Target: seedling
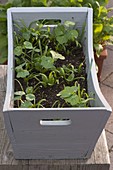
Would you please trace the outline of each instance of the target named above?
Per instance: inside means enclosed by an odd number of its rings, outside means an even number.
[[[45,28],[44,21],[38,21],[32,22],[27,28],[23,21],[19,21],[22,26],[20,27],[17,21],[15,25],[19,32],[14,32],[14,44],[15,66],[15,70],[16,72],[15,77],[20,87],[17,86],[17,89],[15,89],[15,99],[14,97],[16,107],[50,107],[89,107],[89,101],[92,100],[87,93],[86,82],[85,84],[86,78],[86,73],[83,73],[83,68],[85,68],[85,63],[82,50],[81,45],[79,41],[80,37],[79,33],[76,28],[76,24],[71,21],[65,21],[64,24],[58,23],[52,31],[48,24]],[[81,53],[83,60],[77,62],[76,55],[72,55],[77,52],[77,50]],[[52,95],[52,101],[49,101],[48,93],[50,95],[50,99]],[[83,87],[80,86],[83,85]]]
[[[64,99],[67,104],[69,104],[69,106],[76,107],[87,107],[89,103],[88,102],[94,99],[92,98],[90,98],[88,94],[87,94],[85,89],[81,89],[80,84],[79,84],[76,82],[74,86],[65,86],[63,90],[58,93],[57,96],[59,96],[63,99]]]

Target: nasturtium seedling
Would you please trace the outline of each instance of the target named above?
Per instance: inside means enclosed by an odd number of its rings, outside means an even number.
[[[29,75],[29,71],[25,69],[22,68],[26,65],[25,64],[24,62],[23,64],[21,64],[15,68],[15,69],[17,73],[16,77],[19,78],[24,78],[28,76]]]
[[[75,86],[71,86],[71,87],[69,86],[65,86],[63,90],[58,93],[57,96],[60,96],[62,98],[66,98],[71,96],[77,91],[77,87]]]
[[[54,27],[54,32],[56,37],[64,35],[65,29],[66,28],[62,25],[58,25],[55,29]]]
[[[64,99],[67,104],[69,104],[74,107],[79,107],[84,106],[82,107],[87,107],[88,102],[91,100],[93,100],[93,98],[90,98],[86,92],[85,89],[80,89],[80,84],[79,84],[76,82],[74,86],[65,86],[63,90],[58,93],[57,96],[59,96],[63,99]]]
[[[33,88],[32,86],[28,86],[26,89],[26,93],[28,94],[32,94],[34,89]]]
[[[30,37],[30,32],[23,32],[22,34],[23,38],[27,41],[29,41]]]
[[[73,26],[75,26],[75,22],[71,21],[66,21],[65,20],[64,25],[68,27]]]
[[[22,46],[17,46],[16,48],[15,46],[14,53],[16,56],[20,56],[21,55],[23,50],[22,51]]]
[[[67,98],[65,98],[66,103],[68,103],[72,106],[74,106],[78,105],[80,101],[79,102],[79,98],[77,94],[73,94],[73,95]]]
[[[67,43],[67,37],[63,35],[61,36],[57,36],[56,39],[59,43],[59,44],[63,44]]]
[[[29,101],[24,101],[26,102],[22,102],[20,108],[30,108],[34,105]]]
[[[17,74],[17,78],[24,78],[28,76],[29,75],[29,71],[27,70],[21,69]]]
[[[69,40],[73,40],[73,42],[76,38],[77,40],[78,35],[78,31],[76,30],[71,30],[67,32],[67,39]]]
[[[35,100],[35,95],[33,94],[28,93],[30,94],[26,94],[26,99],[27,101],[31,101]]]
[[[14,93],[14,94],[18,96],[22,96],[26,94],[25,93],[24,91],[18,91]]]
[[[27,41],[25,41],[24,44],[25,48],[28,49],[33,49],[32,43]]]
[[[53,51],[55,50],[50,50],[51,56],[52,54],[53,59],[57,59],[64,60],[65,58],[65,57],[57,52]]]
[[[45,69],[49,69],[54,67],[54,59],[51,57],[42,56],[41,59],[41,64]]]

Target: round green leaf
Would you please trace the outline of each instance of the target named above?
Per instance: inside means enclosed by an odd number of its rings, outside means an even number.
[[[65,98],[65,100],[66,102],[71,104],[71,106],[74,106],[78,104],[79,103],[79,99],[78,95],[75,94],[69,97],[70,98]]]
[[[33,49],[32,43],[31,43],[27,41],[25,41],[24,44],[25,48],[28,49]]]
[[[56,36],[60,36],[64,34],[64,31],[65,29],[63,25],[59,25],[58,27],[55,27],[54,31]]]
[[[21,69],[23,70],[20,70],[17,74],[17,78],[24,78],[28,76],[29,75],[29,71],[25,70]]]
[[[77,90],[77,88],[78,87],[74,86],[69,87],[71,86],[65,86],[65,88],[57,94],[57,96],[61,96],[61,98],[66,98],[71,96],[72,94],[73,96],[73,92],[74,94]]]
[[[22,67],[26,64],[24,63],[22,64],[21,64],[16,67],[15,68],[15,69],[18,73],[21,69],[22,70],[24,69]]]
[[[14,101],[22,99],[21,98],[21,96],[15,96],[14,99]]]
[[[29,94],[33,93],[33,88],[34,87],[30,86],[26,88],[26,93]]]
[[[29,101],[25,101],[24,103],[21,103],[21,108],[31,108],[33,104]]]
[[[25,92],[21,91],[18,91],[13,94],[20,96],[26,95],[25,94]]]
[[[35,95],[33,94],[27,94],[26,97],[27,102],[28,101],[32,101],[35,100]]]
[[[73,40],[77,38],[78,36],[78,31],[74,30],[70,30],[69,32],[68,30],[67,37],[68,40]]]
[[[57,35],[56,40],[61,44],[67,43],[68,39],[67,40],[67,36],[63,35],[62,36],[58,36]]]
[[[30,37],[30,33],[28,32],[23,32],[23,34],[22,35],[25,40],[29,41]]]
[[[17,46],[14,50],[14,54],[17,56],[20,56],[22,53],[22,47],[21,46]]]
[[[44,56],[41,58],[41,65],[45,68],[47,69],[52,68],[54,67],[53,62],[54,62],[53,58]]]

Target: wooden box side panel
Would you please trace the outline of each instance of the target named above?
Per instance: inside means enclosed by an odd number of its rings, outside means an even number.
[[[13,138],[9,137],[11,138],[15,154],[20,155],[20,159],[29,159],[33,157],[35,159],[43,159],[45,156],[45,159],[49,159],[51,156],[51,159],[57,159],[62,158],[60,159],[71,158],[80,158],[87,157],[91,156],[91,154],[93,150],[99,136],[100,135],[108,117],[107,116],[106,111],[97,110],[97,111],[93,110],[79,111],[81,110],[76,111],[70,110],[72,111],[62,111],[58,110],[50,111],[45,111],[41,110],[43,111],[37,111],[33,112],[29,111],[24,111],[8,112],[9,115],[7,115],[9,119],[8,122],[10,122],[9,127],[7,127],[9,134],[13,133]],[[45,119],[55,119],[59,118],[63,119],[68,118],[72,121],[70,125],[62,126],[44,126],[40,124],[40,120]],[[22,157],[22,155],[29,155],[26,157]],[[23,151],[21,154],[19,150]],[[20,153],[15,153],[18,151]]]

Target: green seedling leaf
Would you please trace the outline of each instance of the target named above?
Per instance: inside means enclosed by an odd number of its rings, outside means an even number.
[[[25,70],[21,69],[23,70],[20,70],[17,74],[17,78],[24,78],[28,76],[29,75],[29,71]]]
[[[73,92],[74,94],[77,90],[77,88],[78,87],[74,86],[69,87],[71,86],[65,86],[63,90],[58,93],[57,96],[61,96],[61,98],[66,98],[71,96],[72,94],[73,96]]]
[[[70,86],[66,86],[62,91],[57,94],[57,96],[59,96],[63,99],[64,99],[67,104],[68,102],[71,106],[80,107],[86,107],[89,101],[92,100],[93,100],[93,99],[89,97],[87,93],[86,94],[85,89],[82,89],[81,91],[80,87],[80,83],[79,85],[76,81],[75,86],[71,86],[70,88]]]
[[[41,60],[41,64],[44,68],[49,69],[54,67],[53,62],[54,64],[54,62],[53,58],[44,56],[42,56]]]
[[[65,29],[63,25],[59,25],[57,28],[56,26],[54,30],[55,36],[60,36],[64,34]]]
[[[65,98],[65,100],[66,102],[71,104],[71,106],[75,106],[79,103],[79,99],[78,95],[75,94],[69,97],[70,98]]]
[[[69,82],[74,80],[74,76],[75,78],[73,71],[68,77],[66,80],[69,81]]]
[[[48,83],[48,77],[44,74],[41,73],[42,79],[43,82]]]
[[[75,26],[75,22],[69,21],[65,21],[64,24],[66,27]]]
[[[56,52],[52,50],[50,52],[54,60],[55,59],[59,59],[64,60],[65,58],[65,57],[57,52]]]
[[[23,108],[30,108],[34,105],[29,101],[25,101],[23,104],[22,102],[20,107]]]
[[[38,32],[36,33],[37,32],[33,33],[35,32],[31,32],[32,35],[36,37],[36,41],[38,38]]]
[[[76,30],[69,30],[67,33],[67,38],[68,40],[72,40],[77,39],[78,35],[78,31]]]
[[[26,97],[27,102],[28,101],[32,101],[35,100],[35,95],[33,94],[27,94]]]
[[[32,94],[33,92],[33,88],[34,87],[30,86],[26,88],[26,93],[28,94]]]
[[[34,51],[38,53],[39,51],[40,53],[40,49],[35,49]]]
[[[67,40],[67,36],[63,35],[61,36],[57,36],[56,39],[59,43],[60,44],[62,44],[67,43],[68,39]]]
[[[69,66],[71,65],[65,66],[67,65],[63,65],[63,70],[64,68],[65,73],[69,75],[71,73],[72,73],[73,68],[71,67]]]
[[[15,66],[16,71],[19,71],[23,69],[22,67],[26,64],[24,63],[22,64],[21,64],[16,67]]]
[[[21,46],[17,46],[14,50],[14,54],[17,56],[20,56],[21,55],[23,51],[22,52],[22,47]]]
[[[93,98],[89,98],[85,99],[83,97],[81,103],[85,105],[90,101],[95,99]]]
[[[42,103],[46,101],[46,99],[42,99],[38,101],[37,106],[38,108],[42,107],[43,109],[43,104]]]
[[[50,72],[49,77],[48,85],[54,85],[55,80],[52,72]]]
[[[25,48],[28,49],[33,49],[32,43],[31,43],[27,41],[25,41],[24,44]]]
[[[25,95],[25,92],[21,91],[16,91],[18,92],[13,93],[18,96],[22,96]]]
[[[14,99],[14,101],[19,100],[17,101],[21,100],[21,96],[15,96]]]
[[[59,70],[60,77],[61,76],[65,76],[65,72],[63,68],[61,67]]]
[[[30,37],[30,33],[28,32],[23,32],[23,34],[22,35],[25,40],[29,41]]]

